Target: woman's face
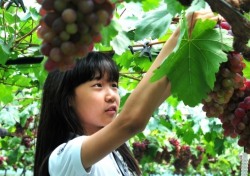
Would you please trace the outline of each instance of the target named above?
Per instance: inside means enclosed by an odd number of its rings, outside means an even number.
[[[79,117],[83,127],[88,136],[94,133],[105,126],[110,123],[117,114],[120,103],[120,97],[118,93],[118,82],[108,82],[106,73],[103,78],[97,79],[99,75],[96,75],[96,78],[91,81],[86,82],[76,87],[75,92],[75,108],[76,112]]]

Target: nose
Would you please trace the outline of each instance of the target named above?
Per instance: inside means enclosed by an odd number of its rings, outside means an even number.
[[[108,102],[115,102],[116,101],[117,93],[115,91],[110,88],[109,87],[106,91],[105,97],[105,101]]]

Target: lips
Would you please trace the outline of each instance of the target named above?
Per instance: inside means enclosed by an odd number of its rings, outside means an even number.
[[[105,111],[106,112],[116,112],[117,110],[116,106],[112,106],[108,107]]]
[[[105,113],[112,117],[112,119],[115,115],[116,117],[117,111],[117,107],[115,106],[112,106],[108,107],[105,111]]]

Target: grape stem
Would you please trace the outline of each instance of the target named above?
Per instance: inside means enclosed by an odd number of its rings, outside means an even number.
[[[248,42],[250,38],[250,23],[241,13],[237,7],[235,7],[226,0],[215,0],[217,1],[211,0],[205,0],[209,5],[214,12],[218,12],[220,15],[224,17],[227,22],[231,25],[233,34],[234,36],[234,46],[235,51],[240,52],[242,52],[243,56],[248,60],[250,60],[250,49],[247,45]],[[244,2],[247,4],[247,1]],[[248,4],[249,2],[249,0],[248,0]]]
[[[15,46],[16,46],[24,39],[28,36],[30,35],[37,30],[37,28],[41,25],[38,25],[36,26],[29,32],[24,35],[20,38],[16,40],[15,45],[12,47],[15,48]]]
[[[138,81],[138,82],[142,80],[141,79],[131,76],[128,75],[123,73],[120,73],[121,76],[131,79]]]
[[[167,41],[158,41],[160,42],[156,42],[148,43],[148,46],[154,46],[152,45],[162,44],[166,42]],[[141,44],[137,44],[135,45],[131,46],[133,47],[142,47],[145,45]]]

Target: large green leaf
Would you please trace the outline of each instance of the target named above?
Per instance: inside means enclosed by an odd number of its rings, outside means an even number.
[[[150,38],[155,39],[165,34],[172,20],[172,14],[170,14],[165,6],[164,6],[155,10],[147,12],[143,17],[142,20],[139,21],[136,27],[135,34],[135,39],[136,41],[145,39],[146,38]]]
[[[178,50],[169,55],[162,65],[156,72],[152,79],[152,80],[156,80],[160,78],[166,74],[171,82],[172,88],[172,94],[177,97],[181,100],[187,105],[191,106],[195,106],[201,102],[201,101],[206,95],[213,87],[215,80],[215,73],[218,72],[220,64],[226,61],[227,59],[225,51],[232,50],[232,37],[230,37],[224,33],[225,31],[220,32],[219,30],[214,29],[215,23],[216,22],[208,20],[204,21],[199,20],[196,24],[191,36],[190,38],[186,31],[181,42]]]

